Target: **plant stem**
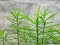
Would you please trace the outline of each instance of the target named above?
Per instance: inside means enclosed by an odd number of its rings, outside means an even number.
[[[31,39],[31,31],[29,29],[29,36]],[[31,45],[31,40],[29,40],[30,45]]]
[[[18,24],[18,15],[17,17],[17,36],[18,44],[16,45],[19,45],[19,35]]]
[[[35,45],[38,45],[38,27],[37,30],[37,44]]]
[[[28,44],[27,43],[27,42],[25,34],[25,29],[24,32],[24,36],[25,44],[24,45]]]
[[[43,36],[42,41],[42,45],[44,45],[44,34],[45,26],[45,22],[43,25]]]
[[[39,22],[38,21],[38,16],[36,20],[36,25],[37,37],[37,41],[36,45],[39,45],[38,40],[39,42],[39,40],[38,36],[39,38],[38,31],[38,26]]]

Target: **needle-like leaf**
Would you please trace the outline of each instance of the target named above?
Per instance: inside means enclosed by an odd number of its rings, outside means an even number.
[[[53,13],[55,14],[51,14],[48,18],[45,19],[47,20],[52,18],[57,15],[57,13]]]

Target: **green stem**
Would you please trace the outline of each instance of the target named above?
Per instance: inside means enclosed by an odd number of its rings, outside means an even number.
[[[36,45],[39,45],[38,40],[39,42],[39,37],[38,39],[39,35],[38,33],[38,29],[39,23],[38,25],[39,21],[38,23],[38,16],[36,21],[36,25],[37,37],[37,41]]]
[[[24,42],[25,44],[23,45],[27,45],[27,42],[25,34],[26,36],[25,31],[24,29],[24,34],[23,32],[24,36],[23,39],[24,37]]]
[[[17,30],[17,35],[18,45],[19,45],[19,32]]]
[[[44,21],[43,26],[43,36],[42,41],[42,45],[44,45],[44,33],[46,22],[47,21]],[[45,19],[45,18],[44,17],[44,19]]]
[[[31,31],[29,29],[29,36],[31,39]],[[29,40],[30,45],[31,45],[31,40]]]
[[[37,44],[35,45],[38,45],[38,27],[37,30]]]
[[[19,45],[19,35],[18,24],[18,15],[17,17],[17,36],[18,44],[16,45]]]

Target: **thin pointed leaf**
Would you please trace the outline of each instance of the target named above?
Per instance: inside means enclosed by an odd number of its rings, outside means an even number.
[[[8,20],[13,23],[16,24],[16,21],[10,17],[7,17]]]
[[[37,9],[36,17],[38,17],[40,13],[40,6],[38,6],[38,11]]]
[[[53,13],[55,14],[51,14],[48,18],[45,19],[47,20],[52,18],[57,15],[57,13]]]
[[[14,24],[12,24],[9,26],[16,29],[18,27]]]
[[[46,26],[46,28],[48,28],[56,26],[60,26],[60,24],[52,24],[54,25]]]
[[[4,38],[6,39],[8,35],[8,33],[5,33],[4,35],[5,37]]]
[[[44,13],[44,17],[46,17],[49,13],[50,11],[45,10]]]
[[[43,24],[45,22],[42,16],[39,16]]]
[[[16,16],[20,16],[20,9],[18,9],[16,13]]]
[[[18,18],[16,16],[16,13],[14,9],[13,8],[10,12],[14,18]]]
[[[23,14],[21,14],[21,16],[30,21],[34,23],[35,25],[35,20],[34,22],[33,18],[31,18]]]

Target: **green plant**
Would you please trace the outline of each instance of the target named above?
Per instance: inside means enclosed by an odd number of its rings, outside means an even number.
[[[24,14],[21,14],[22,17],[29,21],[28,22],[31,22],[29,23],[30,26],[35,27],[35,29],[33,28],[32,29],[30,28],[28,30],[31,29],[31,31],[36,31],[36,45],[40,45],[41,44],[41,45],[44,45],[45,42],[44,42],[44,39],[47,39],[47,36],[48,36],[48,40],[49,40],[49,38],[53,38],[53,40],[56,40],[55,37],[53,37],[53,35],[50,34],[57,32],[58,34],[60,33],[58,30],[60,29],[55,29],[56,26],[59,27],[60,24],[55,24],[53,22],[49,21],[51,19],[58,14],[57,13],[52,13],[46,10],[42,12],[40,8],[40,6],[38,7],[38,10],[37,10],[36,17],[35,18],[30,17]],[[51,32],[49,32],[51,30]],[[46,42],[48,42],[47,40]],[[47,35],[47,36],[44,35]],[[42,41],[40,42],[40,41]],[[52,29],[52,30],[51,29]],[[58,32],[57,32],[58,31]],[[59,32],[59,33],[58,33]],[[34,35],[34,34],[33,34]],[[41,36],[42,35],[42,36]],[[40,36],[40,37],[39,37]],[[46,37],[46,38],[45,37]],[[41,40],[42,39],[42,40]],[[40,40],[40,41],[39,40]],[[57,42],[57,41],[56,42]]]
[[[19,8],[18,10],[11,9],[10,12],[11,16],[7,17],[7,18],[11,23],[10,27],[12,27],[15,31],[16,29],[17,38],[18,42],[17,40],[18,44],[16,45],[20,45],[20,35],[22,38],[24,34],[25,37],[24,33],[22,36],[19,34],[23,33],[23,31],[21,27],[22,21],[23,18],[20,16],[22,13]]]
[[[0,39],[2,39],[3,41],[3,45],[4,45],[4,38],[3,35],[4,35],[3,31],[0,30]]]
[[[39,14],[40,20],[40,26],[42,29],[41,28],[42,32],[42,36],[43,34],[42,40],[42,44],[40,45],[44,45],[44,40],[45,36],[44,38],[45,35],[51,36],[49,37],[54,39],[52,40],[56,40],[54,36],[53,38],[53,35],[49,35],[52,34],[51,32],[54,31],[56,31],[57,30],[58,31],[60,29],[55,29],[55,25],[57,27],[59,27],[60,24],[54,24],[54,22],[51,22],[50,19],[52,19],[55,15],[56,17],[57,13],[51,13],[46,10],[42,12],[39,8],[40,12],[40,16]],[[49,31],[50,30],[52,31],[50,32],[47,32],[48,31]],[[42,24],[42,28],[41,26]],[[54,33],[56,32],[53,32]]]
[[[45,11],[41,11],[40,6],[38,8],[35,18],[32,17],[28,15],[23,14],[19,9],[18,10],[14,10],[14,9],[10,11],[11,14],[13,14],[7,18],[11,22],[11,27],[13,27],[14,30],[16,30],[16,34],[17,34],[17,40],[18,40],[18,44],[17,45],[20,45],[21,39],[23,40],[22,42],[24,41],[26,43],[22,45],[44,45],[44,44],[49,44],[50,42],[49,41],[51,38],[53,43],[58,43],[60,40],[58,40],[59,37],[60,36],[56,37],[56,36],[54,36],[55,35],[55,32],[60,35],[60,31],[59,31],[60,30],[55,28],[55,27],[59,27],[60,26],[60,24],[56,24],[49,19],[51,19],[58,14],[57,13],[52,13],[49,11],[46,10]],[[23,24],[23,26],[21,27],[21,25]],[[24,20],[26,20],[24,21]],[[29,21],[27,22],[27,21]],[[26,21],[26,22],[25,21]],[[25,24],[25,25],[24,25]]]
[[[23,14],[21,14],[22,17],[30,21],[30,23],[33,23],[28,25],[32,26],[31,25],[33,24],[34,24],[34,25],[36,29],[36,45],[39,45],[39,30],[38,32],[39,28],[39,13],[40,9],[39,11],[40,7],[38,7],[37,14],[36,13],[36,18],[34,19],[31,17],[27,16]],[[34,31],[33,27],[32,29],[28,28],[28,30],[31,29],[29,30]]]
[[[9,43],[8,39],[7,41],[8,33],[3,32],[5,31],[0,30],[0,40],[4,43],[1,45],[5,45],[5,42],[8,42]]]
[[[7,17],[8,20],[12,22],[12,25],[11,26],[16,28],[17,33],[17,37],[18,43],[17,45],[19,45],[19,32],[18,28],[20,23],[19,14],[20,14],[20,10],[16,11],[13,9],[9,12],[13,15],[11,17]]]

